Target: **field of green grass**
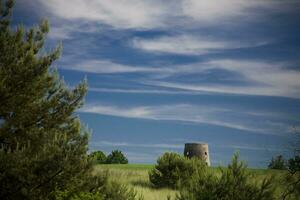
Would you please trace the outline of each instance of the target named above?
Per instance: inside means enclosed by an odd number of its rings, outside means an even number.
[[[154,167],[154,165],[138,164],[128,164],[124,165],[116,164],[106,164],[104,165],[97,165],[95,168],[95,173],[100,173],[105,172],[109,173],[109,177],[113,180],[117,181],[124,184],[128,184],[131,188],[132,187],[136,190],[138,194],[144,196],[144,200],[167,200],[167,196],[174,197],[176,194],[176,190],[172,190],[167,188],[161,189],[157,189],[152,187],[148,177],[148,171]],[[264,177],[273,175],[275,178],[279,178],[280,174],[284,173],[284,171],[273,170],[259,169],[248,169],[256,177],[253,181],[261,181]],[[219,169],[216,167],[209,168],[216,173],[219,173]]]
[[[175,190],[167,189],[158,189],[152,188],[148,178],[148,171],[154,167],[154,165],[134,164],[118,165],[117,163],[116,165],[112,164],[107,164],[103,165],[97,165],[95,168],[95,173],[100,173],[104,171],[108,170],[109,176],[111,179],[119,182],[124,184],[128,184],[129,186],[134,188],[137,191],[138,195],[143,195],[145,200],[167,200],[167,196],[170,195],[168,196],[174,197],[176,193],[176,191]]]

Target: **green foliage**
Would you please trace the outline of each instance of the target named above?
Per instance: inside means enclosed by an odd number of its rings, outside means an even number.
[[[128,160],[121,151],[117,150],[113,150],[107,157],[106,162],[108,164],[127,164],[128,162]]]
[[[284,170],[286,169],[286,162],[283,157],[282,155],[277,155],[279,156],[273,157],[268,166],[269,169],[273,169]]]
[[[135,190],[131,188],[129,188],[125,185],[113,181],[108,184],[106,184],[104,189],[102,193],[103,195],[103,199],[108,200],[133,200],[137,199],[139,200],[143,200],[143,198],[142,196],[138,196]]]
[[[107,175],[103,174],[100,175],[87,178],[89,179],[84,179],[83,181],[79,180],[75,181],[77,182],[72,185],[72,187],[65,188],[64,190],[59,190],[53,191],[53,195],[55,200],[77,200],[81,199],[94,200],[106,200],[103,198],[103,194],[105,191],[104,187],[105,188],[108,183],[108,179]]]
[[[0,0],[0,31],[2,31],[8,29],[9,26],[11,21],[11,16],[12,8],[14,5],[14,1],[12,0],[8,0],[6,1]]]
[[[103,200],[101,196],[97,191],[97,193],[85,192],[80,192],[70,199],[71,200]],[[64,194],[66,193],[61,192],[56,195],[56,200],[65,200],[67,197],[68,196]]]
[[[220,169],[221,175],[217,176],[214,174],[209,173],[209,171],[203,171],[192,177],[190,182],[182,186],[179,195],[177,196],[177,200],[220,200],[218,199],[227,200],[270,200],[275,199],[274,194],[274,190],[272,184],[272,178],[267,178],[263,179],[262,183],[254,182],[251,176],[247,171],[247,166],[242,162],[238,162],[238,155],[236,154],[233,158],[231,163],[228,167],[228,169]]]
[[[135,190],[131,188],[129,188],[125,185],[118,183],[114,181],[108,181],[107,176],[105,176],[105,179],[100,179],[100,180],[105,182],[101,183],[102,187],[95,188],[89,191],[83,191],[74,194],[72,190],[60,191],[56,192],[56,200],[67,200],[65,199],[72,200],[135,200],[135,199],[139,200],[143,200],[142,196],[138,196]]]
[[[58,58],[60,51],[59,47],[48,54],[44,53],[43,46],[49,28],[46,21],[41,22],[39,26],[26,31],[21,26],[15,30],[11,30],[9,14],[11,7],[6,7],[9,11],[1,12],[0,27],[0,122],[0,199],[52,199],[54,190],[64,190],[85,177],[88,177],[91,166],[87,156],[88,132],[83,129],[77,116],[73,114],[82,104],[87,89],[85,81],[73,89],[68,89],[55,71],[51,72],[49,68],[53,62]],[[1,9],[5,3],[0,1]],[[11,6],[11,1],[7,1],[7,5]]]
[[[284,190],[284,191],[281,196],[281,199],[284,200],[288,199],[289,200],[298,200],[300,195],[300,172],[293,171],[288,171],[283,177],[281,184]]]
[[[169,153],[167,152],[157,160],[157,163],[154,168],[149,173],[149,179],[152,184],[156,187],[161,187],[178,188],[182,184],[188,181],[193,174],[206,168],[204,163],[198,159],[189,159],[176,153]]]
[[[91,153],[90,156],[95,160],[97,164],[102,164],[106,163],[107,159],[106,155],[101,151],[95,151]]]
[[[296,171],[300,171],[300,156],[295,156],[295,157],[288,160],[288,168],[289,170],[294,172]]]

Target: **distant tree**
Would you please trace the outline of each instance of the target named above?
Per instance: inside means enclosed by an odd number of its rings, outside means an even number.
[[[277,169],[282,170],[287,169],[286,165],[286,161],[284,159],[282,155],[277,155],[279,156],[273,157],[268,166],[269,169]]]
[[[127,164],[128,162],[128,160],[121,151],[117,150],[113,150],[107,157],[107,159],[106,163],[111,164]]]
[[[295,156],[295,157],[288,160],[288,169],[291,171],[300,171],[300,156],[296,155],[298,156]]]
[[[295,136],[294,142],[291,146],[293,147],[294,151],[294,157],[289,159],[288,162],[288,168],[291,172],[300,171],[300,128],[294,127],[292,130]]]
[[[90,155],[94,160],[95,158],[96,163],[101,164],[102,164],[106,163],[107,158],[105,154],[101,151],[95,151],[90,154]]]

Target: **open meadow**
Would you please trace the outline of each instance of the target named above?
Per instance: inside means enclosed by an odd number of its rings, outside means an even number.
[[[168,196],[175,197],[177,192],[178,191],[166,188],[160,189],[153,188],[149,180],[148,171],[154,167],[154,165],[146,164],[127,164],[123,165],[117,164],[100,164],[95,166],[95,173],[100,173],[105,172],[109,173],[110,179],[119,182],[123,184],[127,184],[132,187],[136,190],[138,194],[143,196],[145,200],[167,200]],[[253,181],[261,181],[264,177],[269,176],[274,176],[274,181],[278,181],[280,178],[280,176],[285,172],[281,170],[257,169],[249,169],[249,171],[253,176]],[[220,172],[219,167],[209,167],[213,172],[219,174]],[[278,195],[281,191],[277,191]]]

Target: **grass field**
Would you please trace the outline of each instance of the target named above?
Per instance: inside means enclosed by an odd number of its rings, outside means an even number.
[[[109,165],[97,165],[95,171],[96,173],[100,173],[106,170],[110,170],[109,171],[110,178],[121,183],[127,184],[131,187],[132,187],[136,190],[138,194],[144,196],[144,200],[167,200],[167,196],[169,195],[173,198],[175,196],[176,192],[175,190],[167,189],[158,189],[152,188],[148,178],[148,172],[154,165],[133,164],[119,165],[107,164]]]
[[[95,173],[100,173],[108,170],[109,176],[111,179],[119,182],[125,184],[127,184],[135,189],[139,195],[143,195],[146,200],[167,200],[168,196],[174,197],[176,195],[176,191],[167,188],[163,189],[156,189],[152,187],[149,181],[148,176],[148,171],[154,167],[154,165],[137,164],[115,165],[111,164],[105,165],[97,165],[95,168]],[[255,175],[254,181],[258,181],[262,180],[265,176],[269,176],[273,175],[277,179],[284,171],[273,170],[259,169],[249,169],[249,171]],[[216,173],[219,173],[219,169],[214,167],[209,168]]]

